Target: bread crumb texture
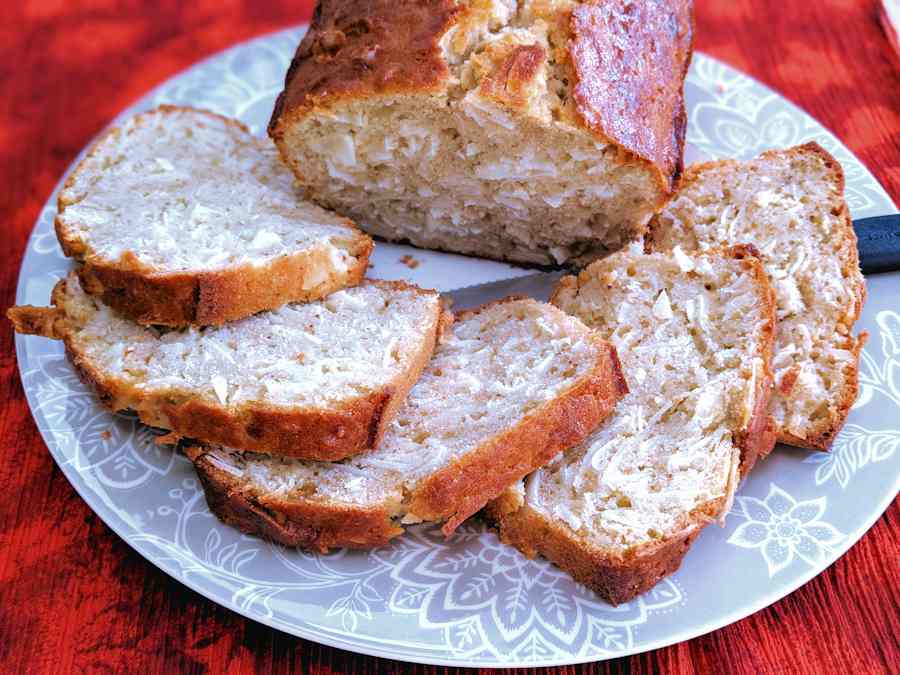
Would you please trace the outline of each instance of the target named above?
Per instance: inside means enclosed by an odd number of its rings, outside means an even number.
[[[776,295],[778,327],[774,366],[776,386],[770,409],[777,425],[780,440],[813,447],[827,447],[843,424],[857,394],[859,353],[866,337],[851,334],[865,299],[865,283],[859,269],[855,237],[843,195],[844,181],[840,165],[815,143],[767,153],[756,159],[743,162],[727,161],[699,165],[688,170],[682,189],[654,222],[651,245],[656,250],[680,249],[701,251],[739,243],[753,243],[758,249]]]
[[[291,460],[221,448],[209,448],[203,457],[236,480],[241,491],[271,509],[285,510],[284,504],[318,504],[336,509],[354,507],[380,510],[403,523],[420,522],[421,515],[409,511],[411,499],[430,477],[462,461],[530,416],[540,414],[540,408],[588,376],[609,347],[588,339],[591,333],[580,322],[547,305],[531,300],[517,300],[493,305],[477,313],[463,315],[447,331],[434,356],[389,427],[379,447],[370,453],[339,462],[318,462]]]
[[[118,381],[137,396],[147,395],[197,399],[231,410],[262,404],[284,408],[326,408],[372,393],[407,371],[433,325],[438,295],[405,285],[368,283],[330,295],[321,301],[286,305],[282,308],[216,327],[167,330],[140,326],[119,316],[96,299],[85,294],[73,272],[67,280],[61,303],[67,320],[67,345],[79,360],[88,363],[93,370]],[[191,430],[179,430],[187,436]]]
[[[353,252],[359,248],[358,233],[349,221],[301,199],[292,174],[282,163],[274,146],[266,139],[255,137],[240,123],[202,110],[167,106],[135,116],[102,137],[70,177],[60,195],[57,228],[66,253],[94,262],[111,263],[160,275],[182,272],[209,272],[244,265],[263,266],[283,256],[305,250],[322,249],[330,263],[321,270],[321,276],[344,272],[357,263]],[[323,279],[309,279],[310,287]]]
[[[531,263],[550,264],[590,260],[635,238],[667,196],[681,170],[684,129],[683,80],[691,54],[691,2],[613,0],[601,3],[560,0],[478,0],[426,3],[378,1],[362,5],[344,0],[323,0],[296,55],[269,131],[313,200],[352,216],[370,233],[427,247]]]
[[[616,346],[631,391],[619,403],[610,419],[584,443],[562,454],[526,479],[523,504],[571,538],[586,542],[606,558],[622,560],[642,547],[650,547],[725,515],[737,484],[742,455],[737,436],[751,424],[770,356],[765,346],[772,333],[771,310],[756,278],[745,270],[746,262],[714,255],[677,260],[672,256],[622,252],[589,266],[577,279],[565,279],[552,302],[575,315]],[[686,259],[691,262],[691,273],[681,271]]]

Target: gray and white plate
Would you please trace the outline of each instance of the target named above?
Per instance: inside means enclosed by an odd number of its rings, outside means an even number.
[[[416,527],[389,547],[369,553],[303,554],[241,535],[211,516],[188,460],[152,443],[153,433],[130,417],[104,411],[64,358],[61,344],[36,337],[16,337],[21,375],[34,418],[55,460],[79,493],[116,533],[154,564],[203,595],[246,616],[292,634],[353,651],[409,661],[478,666],[565,664],[630,654],[681,641],[736,621],[783,597],[830,565],[876,521],[897,493],[900,470],[900,273],[869,278],[869,299],[859,327],[872,335],[861,359],[861,395],[830,455],[782,447],[760,464],[740,490],[725,526],[707,528],[684,560],[681,570],[644,596],[614,609],[543,560],[528,561],[474,521],[448,541],[434,528]],[[693,148],[710,157],[751,157],[768,148],[816,140],[840,160],[847,174],[847,198],[855,218],[897,211],[877,181],[840,142],[812,118],[750,78],[702,54],[696,54],[686,86],[690,121],[688,136]],[[205,107],[240,118],[261,134],[303,27],[246,42],[198,64],[151,92],[123,116],[165,102]],[[373,258],[372,276],[405,279],[442,290],[523,274],[521,270],[499,263],[379,243]],[[71,266],[58,247],[52,228],[56,197],[54,193],[38,219],[22,265],[16,302],[46,305],[52,286]],[[413,269],[399,260],[407,254],[420,263]]]

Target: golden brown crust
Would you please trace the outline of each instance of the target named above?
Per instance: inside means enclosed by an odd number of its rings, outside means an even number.
[[[287,303],[315,301],[344,288],[358,285],[364,277],[373,245],[372,240],[363,235],[358,237],[349,253],[357,259],[343,274],[331,274],[320,282],[312,283],[313,279],[321,276],[320,270],[330,268],[329,253],[324,249],[314,249],[278,257],[265,265],[248,264],[221,270],[160,274],[129,262],[129,251],[117,262],[110,262],[96,256],[85,257],[78,273],[82,286],[89,294],[98,296],[108,305],[138,323],[178,327],[188,325],[218,325],[243,318],[261,311],[275,309]]]
[[[502,53],[502,58],[498,59],[490,73],[484,76],[479,85],[479,92],[483,98],[494,101],[510,108],[526,109],[530,92],[529,90],[542,65],[546,61],[547,55],[541,45],[515,45]]]
[[[804,438],[794,435],[773,421],[777,442],[804,448],[827,451],[844,425],[858,394],[858,374],[860,353],[868,338],[866,331],[854,338],[849,332],[860,316],[866,299],[867,289],[863,278],[859,273],[857,239],[847,205],[844,197],[845,179],[842,167],[836,159],[816,142],[812,141],[783,150],[771,150],[760,154],[759,159],[786,156],[800,156],[811,153],[817,155],[831,174],[831,181],[839,201],[831,213],[839,218],[841,235],[845,244],[840,249],[840,265],[843,276],[849,278],[858,275],[859,282],[853,287],[853,300],[846,306],[843,322],[848,328],[848,333],[840,347],[852,353],[854,357],[851,363],[845,370],[845,386],[835,404],[832,414],[813,427],[813,431]],[[707,171],[727,168],[738,170],[741,164],[739,160],[726,159],[693,164],[685,171],[680,188],[685,189],[700,178]],[[645,249],[649,252],[654,250],[660,225],[658,216],[652,219],[645,240]],[[799,371],[789,372],[782,382],[782,393],[787,394],[795,381]]]
[[[652,165],[664,193],[671,193],[683,168],[683,149],[686,126],[683,86],[693,51],[693,0],[643,0],[636,2],[621,0],[605,0],[579,4],[572,10],[570,54],[576,77],[573,93],[577,113],[586,127],[596,134],[615,143],[628,152]]]
[[[771,365],[775,344],[777,329],[776,309],[777,305],[774,291],[771,287],[765,270],[759,259],[759,252],[751,245],[736,245],[727,252],[730,256],[743,261],[745,271],[752,275],[762,304],[763,320],[758,355],[763,365],[763,371],[757,375],[754,405],[749,421],[746,426],[735,434],[735,443],[740,450],[741,455],[740,474],[746,476],[759,458],[765,457],[774,447],[776,440],[775,422],[768,413],[768,409],[774,381]]]
[[[269,126],[269,133],[276,140],[282,137],[284,125],[307,110],[332,104],[342,99],[361,98],[385,94],[432,91],[442,87],[450,72],[439,51],[438,40],[463,9],[453,0],[373,0],[363,3],[352,0],[320,0],[316,6],[309,29],[300,44],[287,72],[284,91],[278,97]]]
[[[208,459],[206,447],[191,446],[183,449],[193,463],[203,486],[207,502],[211,510],[224,522],[246,533],[262,537],[283,545],[322,552],[338,547],[371,548],[385,545],[392,538],[402,533],[402,528],[393,523],[390,515],[385,507],[364,508],[343,504],[296,500],[253,494],[241,488],[239,482]]]
[[[595,0],[578,4],[571,12],[551,9],[545,18],[568,27],[569,44],[556,55],[572,70],[575,111],[573,122],[605,141],[619,146],[623,161],[647,164],[661,189],[660,207],[682,173],[686,119],[683,88],[693,49],[693,0],[644,0],[630,4],[620,0]],[[277,99],[268,129],[287,162],[303,180],[284,143],[285,129],[312,110],[329,108],[341,102],[397,94],[426,94],[447,90],[450,72],[440,47],[441,38],[451,26],[479,13],[477,5],[440,0],[422,2],[379,0],[363,3],[346,0],[319,0],[310,26],[287,72],[284,90]],[[514,46],[479,85],[481,95],[514,109],[523,109],[536,73],[548,57],[543,48],[536,44]]]
[[[411,495],[409,512],[427,521],[446,521],[442,531],[449,536],[459,524],[482,508],[490,500],[498,496],[508,487],[551,460],[558,453],[581,442],[609,416],[617,403],[628,391],[615,348],[599,338],[592,338],[601,353],[591,372],[565,392],[537,409],[514,427],[422,481]]]
[[[12,322],[15,332],[25,335],[34,335],[56,339],[61,339],[65,330],[65,317],[63,312],[54,307],[38,307],[30,305],[23,305],[10,307],[6,313],[8,319]]]
[[[701,527],[691,526],[664,541],[645,546],[628,555],[616,556],[576,538],[568,531],[527,506],[519,507],[514,493],[508,492],[488,506],[483,513],[487,520],[497,526],[502,541],[517,548],[529,558],[540,555],[551,561],[613,605],[623,603],[648,590],[662,579],[676,571],[689,547],[700,531]]]
[[[81,349],[73,326],[59,316],[60,310],[45,309],[44,313],[36,312],[36,308],[12,308],[11,314],[26,331],[64,340],[67,356],[83,380],[93,388],[104,405],[112,411],[132,409],[145,424],[170,430],[180,436],[252,451],[302,459],[336,461],[370,450],[376,446],[388,425],[430,358],[440,331],[448,319],[441,304],[437,302],[430,330],[406,371],[378,391],[323,408],[293,408],[253,402],[237,407],[226,407],[173,388],[149,393],[100,370]],[[53,303],[59,308],[64,307],[65,281],[60,281],[53,290]],[[402,282],[368,281],[375,284],[401,289],[415,288]],[[55,313],[49,322],[45,317],[51,312]]]
[[[78,271],[82,287],[88,293],[102,298],[103,302],[138,323],[178,327],[188,325],[218,325],[292,302],[314,301],[343,288],[359,284],[364,277],[373,245],[371,238],[359,231],[350,219],[341,219],[347,228],[346,251],[356,259],[344,272],[335,274],[328,249],[312,249],[281,256],[264,265],[246,264],[215,271],[189,271],[173,273],[160,273],[150,266],[141,263],[132,251],[126,251],[119,260],[112,261],[94,253],[79,235],[67,228],[61,217],[70,203],[64,199],[65,190],[73,185],[79,172],[107,138],[121,133],[120,128],[112,128],[96,141],[85,158],[69,176],[60,195],[54,227],[64,254],[82,263]],[[136,116],[137,122],[149,115],[190,110],[214,117],[246,134],[250,131],[241,122],[204,110],[197,110],[181,106],[163,105],[155,110]]]

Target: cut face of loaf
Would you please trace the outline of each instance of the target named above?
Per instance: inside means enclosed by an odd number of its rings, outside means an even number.
[[[293,304],[218,327],[165,330],[140,326],[120,316],[81,289],[74,272],[53,291],[54,308],[14,307],[9,313],[18,331],[64,339],[68,356],[85,380],[94,386],[104,404],[112,410],[134,409],[144,423],[173,431],[176,435],[286,456],[333,460],[354,455],[374,447],[431,355],[443,319],[439,294],[397,282],[367,282],[313,303]]]
[[[773,366],[777,383],[771,406],[780,442],[826,450],[843,425],[858,393],[858,360],[866,336],[851,334],[865,300],[865,283],[859,269],[856,239],[843,195],[844,181],[840,165],[819,145],[814,143],[769,153],[747,162],[726,161],[692,166],[677,197],[661,212],[652,229],[650,247],[660,250],[704,250],[737,243],[753,243],[758,249],[777,298],[778,334]]]
[[[725,517],[741,474],[749,470],[758,455],[768,453],[775,441],[765,413],[771,386],[770,360],[774,329],[773,300],[760,263],[740,251],[696,257],[620,253],[593,264],[578,276],[563,279],[552,302],[578,317],[617,347],[631,389],[605,424],[581,444],[561,454],[489,506],[487,516],[499,525],[501,538],[531,556],[539,552],[614,604],[643,592],[677,568],[690,542],[708,522]]]
[[[56,230],[63,252],[83,263],[80,275],[84,289],[139,323],[176,326],[218,324],[290,302],[314,300],[362,280],[372,247],[371,240],[349,221],[302,200],[293,185],[293,177],[270,142],[253,136],[241,123],[201,110],[165,106],[135,117],[104,135],[71,174],[60,194]]]
[[[429,2],[386,0],[362,3],[320,0],[310,29],[297,50],[268,130],[312,200],[357,219],[370,233],[427,247],[535,264],[583,263],[620,247],[643,232],[652,214],[664,203],[681,171],[685,125],[683,83],[692,50],[692,3],[688,0],[608,0],[603,2],[483,0]]]
[[[402,532],[401,524],[443,520],[446,535],[491,499],[562,450],[580,441],[598,426],[626,390],[614,349],[575,319],[546,304],[527,299],[511,299],[460,315],[435,351],[434,356],[375,451],[340,463],[302,462],[220,448],[189,447],[212,510],[226,523],[284,544],[318,550],[341,546],[368,547],[381,545]]]

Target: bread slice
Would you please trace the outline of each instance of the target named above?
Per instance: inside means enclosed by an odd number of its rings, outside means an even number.
[[[629,381],[630,393],[622,399],[607,422],[583,443],[561,454],[489,506],[485,515],[499,526],[501,538],[530,556],[541,554],[615,605],[647,590],[678,567],[688,546],[707,523],[726,516],[739,480],[775,443],[766,411],[771,387],[770,361],[775,329],[774,300],[760,262],[742,249],[696,257],[618,253],[561,282],[552,302],[579,317],[616,346]]]
[[[827,449],[843,425],[858,393],[858,362],[867,335],[853,336],[852,329],[860,315],[867,291],[859,268],[856,238],[844,198],[844,178],[840,164],[815,142],[783,150],[770,151],[751,161],[719,161],[691,167],[678,194],[654,222],[649,247],[660,250],[701,250],[750,241],[758,247],[777,297],[778,332],[774,362],[776,389],[771,406],[779,441],[815,449]]]
[[[204,486],[210,507],[222,520],[243,530],[288,545],[323,551],[342,546],[362,548],[380,546],[403,531],[401,525],[422,521],[445,521],[444,532],[448,535],[465,519],[512,484],[597,428],[626,390],[615,350],[578,321],[549,305],[528,299],[510,299],[459,315],[375,452],[338,463],[305,462],[212,447],[187,448]]]
[[[83,288],[138,323],[175,326],[219,324],[291,302],[315,300],[341,288],[357,284],[363,278],[372,246],[370,238],[356,229],[352,222],[301,200],[294,187],[292,173],[281,163],[271,142],[252,136],[242,123],[205,111],[171,105],[138,115],[104,135],[70,175],[59,196],[56,233],[65,254],[83,263],[80,271]]]
[[[363,3],[321,0],[291,65],[268,130],[312,200],[356,219],[367,231],[390,240],[408,240],[415,245],[514,261],[549,265],[593,260],[639,235],[673,190],[682,169],[685,122],[683,84],[692,52],[692,2],[688,0],[607,0],[603,2],[486,0],[441,0],[425,3],[408,0],[375,0]]]
[[[84,293],[74,272],[53,290],[53,308],[16,307],[8,313],[18,331],[64,340],[69,358],[87,382],[93,385],[105,406],[113,410],[133,409],[144,423],[173,431],[176,435],[286,456],[330,460],[344,458],[374,448],[430,356],[444,319],[439,294],[398,282],[369,281],[312,303],[292,304],[219,327],[172,329],[142,327],[122,317],[95,298]]]

